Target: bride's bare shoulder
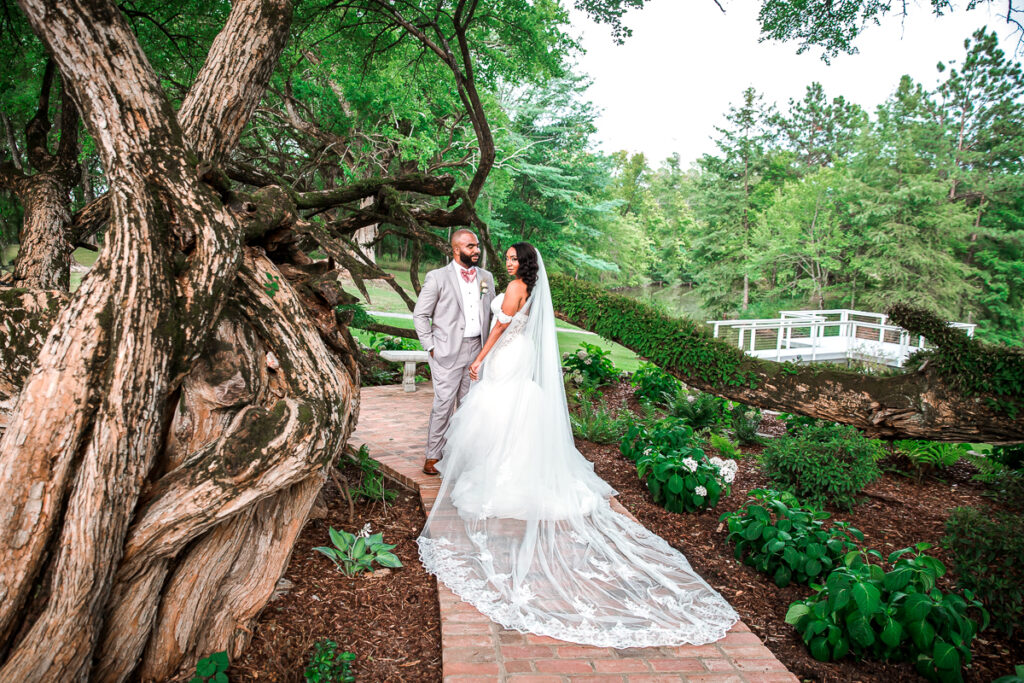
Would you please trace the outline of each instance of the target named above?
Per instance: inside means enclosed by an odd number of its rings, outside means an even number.
[[[506,296],[522,296],[526,294],[526,285],[521,279],[513,279],[508,285],[506,289]]]

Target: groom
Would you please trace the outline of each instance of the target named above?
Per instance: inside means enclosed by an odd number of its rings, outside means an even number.
[[[442,456],[443,438],[457,402],[461,402],[470,388],[468,367],[475,359],[488,335],[491,314],[490,305],[494,295],[494,280],[491,273],[475,266],[480,257],[480,246],[476,235],[471,230],[459,229],[451,237],[453,260],[448,266],[431,271],[427,274],[413,313],[415,329],[422,346],[429,354],[434,396],[428,431],[424,472],[431,475],[439,474],[435,466]]]

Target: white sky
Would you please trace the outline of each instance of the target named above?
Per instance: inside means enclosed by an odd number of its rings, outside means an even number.
[[[743,89],[751,85],[784,111],[790,98],[802,99],[807,83],[821,81],[828,99],[840,95],[871,112],[892,93],[904,73],[931,90],[938,81],[937,62],[962,61],[964,39],[984,24],[998,32],[1004,51],[1012,56],[1016,41],[1008,24],[997,15],[1006,9],[1006,2],[990,3],[970,12],[960,10],[940,18],[933,17],[926,6],[912,4],[905,22],[895,15],[865,30],[856,42],[860,54],[837,56],[829,66],[820,59],[820,49],[796,55],[797,43],[759,42],[758,2],[723,1],[724,15],[712,0],[651,0],[645,9],[628,13],[625,22],[634,32],[624,45],[614,45],[607,27],[596,25],[580,12],[572,11],[570,32],[579,37],[586,52],[578,58],[578,69],[594,79],[586,95],[601,110],[596,138],[599,148],[609,152],[621,149],[643,152],[653,168],[675,151],[681,155],[683,166],[715,148],[710,140],[730,104],[739,104]]]

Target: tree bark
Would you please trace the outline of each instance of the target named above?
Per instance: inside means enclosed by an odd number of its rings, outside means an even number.
[[[54,63],[50,61],[45,69],[37,111],[26,127],[28,163],[38,172],[29,176],[14,168],[0,169],[0,186],[12,190],[25,211],[19,235],[19,250],[13,275],[13,286],[68,291],[70,282],[70,266],[73,244],[70,238],[70,191],[81,175],[77,162],[79,121],[76,108],[65,86],[61,84],[60,137],[57,153],[51,154],[47,145],[47,135],[51,127],[49,116],[50,93],[55,71]]]
[[[198,541],[180,558],[132,550],[146,537],[177,544],[177,553],[209,529],[249,516],[249,538],[287,552],[323,476],[314,473],[330,462],[347,436],[353,414],[353,377],[340,367],[331,386],[309,386],[309,378],[323,376],[324,347],[315,329],[293,332],[299,358],[280,364],[287,355],[279,348],[274,361],[282,375],[297,367],[306,376],[279,381],[290,393],[268,407],[248,405],[211,446],[176,462],[159,460],[170,404],[217,321],[240,261],[241,220],[200,177],[195,157],[186,148],[174,115],[132,33],[112,4],[94,1],[47,4],[40,0],[23,0],[23,10],[75,92],[85,122],[96,142],[111,190],[106,201],[110,224],[107,245],[83,286],[58,317],[19,396],[0,449],[0,649],[5,652],[0,679],[24,681],[80,680],[90,676],[94,654],[99,654],[97,676],[120,681],[130,674],[156,623],[145,615],[122,635],[111,596],[176,615],[181,606],[176,598],[162,602],[163,580],[153,580],[137,591],[127,590],[125,563],[141,564],[144,577],[159,578],[159,564],[177,559],[179,569],[202,559],[190,553],[210,542]],[[237,25],[203,70],[236,80],[220,88],[200,75],[195,92],[207,91],[193,111],[197,135],[214,158],[228,149],[261,93],[223,60],[241,61],[268,77],[285,39],[287,2],[235,2],[232,13],[259,11],[241,22],[255,32],[275,36],[260,53],[242,48],[248,37]],[[238,582],[255,581],[254,601],[277,580],[281,567],[258,568],[240,560],[223,565],[229,569],[208,587],[223,598],[230,619],[250,619],[259,607],[237,598],[245,592]],[[205,634],[175,632],[199,648],[235,629],[211,616],[190,624]],[[176,670],[196,654],[187,647],[145,660],[144,669]],[[236,304],[250,314],[282,322],[257,294]],[[134,652],[118,651],[119,665],[95,650],[100,640],[130,645]],[[169,508],[177,514],[155,525],[145,511]],[[272,292],[243,274],[244,292]],[[22,611],[31,591],[40,610]],[[301,326],[304,316],[295,313],[286,319],[287,326]],[[291,300],[286,286],[274,291],[284,304]],[[289,337],[278,326],[260,337]],[[179,503],[213,495],[197,508]],[[273,279],[275,267],[251,272]],[[209,459],[220,468],[194,469]],[[148,478],[154,482],[137,508]],[[219,128],[216,134],[201,134],[212,124]]]

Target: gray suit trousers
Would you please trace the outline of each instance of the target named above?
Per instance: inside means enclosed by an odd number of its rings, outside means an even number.
[[[451,368],[445,368],[431,359],[429,363],[431,371],[434,397],[430,418],[426,448],[426,459],[441,459],[443,447],[445,443],[444,435],[454,412],[469,390],[471,381],[469,377],[468,368],[481,350],[481,343],[479,337],[463,339],[456,361]]]

